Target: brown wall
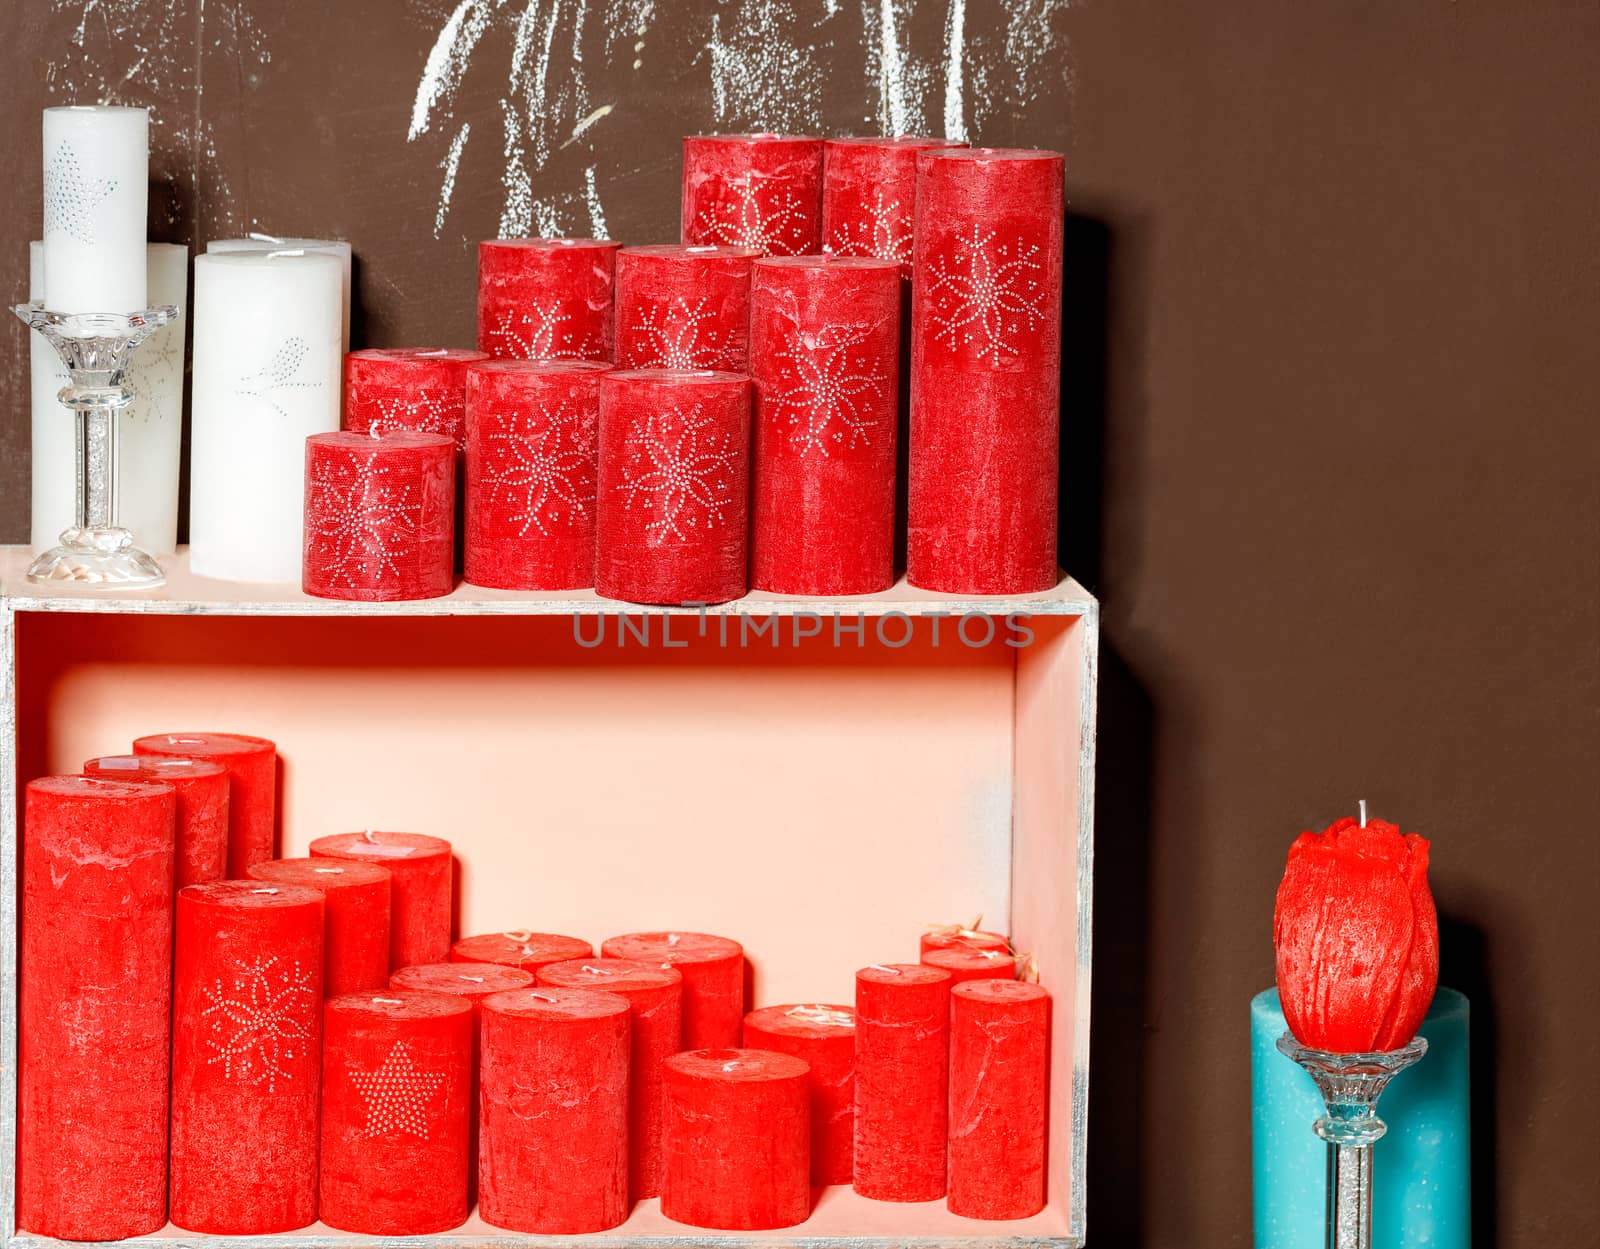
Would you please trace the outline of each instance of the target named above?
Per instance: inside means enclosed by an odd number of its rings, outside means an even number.
[[[1542,1249],[1600,1241],[1594,1180],[1600,1009],[1595,707],[1600,694],[1595,330],[1600,321],[1593,69],[1600,60],[1600,10],[1591,3],[1330,3],[1018,0],[969,6],[965,110],[983,141],[1065,147],[1069,181],[1063,562],[1105,599],[1090,1225],[1096,1246],[1247,1244],[1249,1234],[1246,1000],[1271,980],[1270,907],[1283,852],[1294,833],[1351,811],[1356,798],[1432,838],[1447,981],[1470,992],[1475,1010],[1479,1243]],[[186,242],[249,228],[350,237],[360,258],[357,339],[371,345],[470,341],[474,240],[540,216],[504,190],[503,96],[534,124],[523,146],[535,194],[563,231],[588,232],[587,167],[612,235],[638,241],[671,237],[676,224],[677,135],[694,129],[792,125],[875,130],[882,108],[874,4],[820,0],[661,1],[645,35],[626,34],[640,0],[565,4],[542,105],[528,76],[507,89],[518,0],[503,0],[447,109],[407,142],[420,68],[455,1],[84,0],[29,3],[6,15],[0,181],[6,188],[0,289],[20,297],[38,210],[38,108],[101,93],[157,107],[153,234]],[[27,431],[24,333],[0,328],[0,538],[25,537]],[[943,125],[945,1],[927,0],[911,22],[905,115],[918,127]],[[468,122],[454,197],[435,237],[441,163]],[[576,120],[615,105],[569,145]],[[715,64],[740,66],[713,92]]]

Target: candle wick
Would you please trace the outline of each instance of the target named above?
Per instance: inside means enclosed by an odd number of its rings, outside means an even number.
[[[869,970],[877,970],[888,974],[897,975],[903,974],[899,969],[885,965],[877,964],[869,966]]]
[[[476,984],[480,984],[484,982],[484,977],[468,976],[463,976],[462,979]]]
[[[531,937],[531,930],[511,930],[503,933],[506,938],[514,942],[523,943],[527,942]]]
[[[376,841],[372,830],[368,829],[363,831],[363,838],[369,843],[375,843]]]
[[[344,869],[336,867],[318,867],[313,869],[315,873],[328,874],[342,874]]]
[[[284,242],[283,238],[262,233],[252,232],[247,235],[250,240],[261,242],[265,242],[275,244],[280,244]]]
[[[273,888],[258,888],[250,891],[255,894],[263,894],[276,895],[279,891]]]
[[[1359,816],[1360,826],[1364,829],[1367,825],[1367,804],[1365,800],[1360,800],[1358,805],[1359,807]]]
[[[371,1001],[376,1004],[404,1005],[404,1001],[399,999],[392,999],[376,997]]]

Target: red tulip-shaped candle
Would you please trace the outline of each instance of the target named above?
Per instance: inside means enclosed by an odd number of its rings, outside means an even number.
[[[454,348],[392,348],[354,351],[346,355],[344,365],[344,429],[354,432],[381,436],[402,432],[440,434],[451,438],[459,451],[465,448],[464,422],[467,368],[470,364],[490,358],[485,352]]]
[[[627,246],[617,256],[617,363],[624,369],[661,368],[683,370],[711,369],[743,372],[748,362],[751,262],[759,253],[756,249],[706,244]]]
[[[499,964],[536,973],[540,968],[553,963],[592,957],[594,953],[591,943],[583,939],[559,934],[538,933],[526,930],[512,930],[463,938],[453,944],[449,956],[451,962],[475,962]]]
[[[817,137],[766,134],[687,136],[683,141],[681,240],[687,244],[717,244],[753,249],[764,255],[797,255],[821,251],[821,203],[822,141]]]
[[[214,732],[163,733],[142,737],[132,743],[133,754],[209,760],[224,765],[229,775],[227,877],[242,878],[250,865],[275,857],[278,758],[275,743],[265,738],[241,734]]]
[[[738,1046],[744,1012],[744,950],[736,940],[707,934],[675,931],[636,933],[611,938],[602,943],[601,952],[606,957],[656,964],[677,969],[682,974],[682,1049],[731,1048]]]
[[[271,883],[292,884],[319,890],[325,898],[324,995],[330,997],[382,988],[388,984],[389,966],[391,872],[374,864],[319,858],[271,860],[251,866],[248,878]]]
[[[86,776],[137,783],[157,783],[169,785],[174,791],[176,802],[176,850],[174,866],[176,888],[223,878],[227,873],[229,774],[223,765],[213,760],[146,755],[104,756],[86,761],[82,769]]]
[[[497,358],[609,360],[613,358],[613,294],[617,243],[605,239],[521,238],[486,241],[479,244],[478,349]]]
[[[452,906],[452,848],[448,840],[417,833],[368,830],[359,833],[337,834],[315,839],[308,848],[313,858],[360,861],[384,867],[391,873],[389,958],[391,968],[441,962],[448,958],[451,936]]]
[[[749,1012],[743,1024],[743,1046],[789,1054],[808,1063],[808,1087],[811,1112],[811,1175],[813,1185],[848,1184],[853,1178],[854,1136],[855,1010],[849,1006],[817,1004],[797,1004],[768,1007]]]

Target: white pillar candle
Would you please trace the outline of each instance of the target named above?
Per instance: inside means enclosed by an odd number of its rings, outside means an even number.
[[[264,234],[255,234],[244,238],[211,240],[207,246],[208,253],[247,251],[261,252],[288,249],[327,253],[338,257],[342,265],[342,281],[343,303],[341,327],[341,350],[347,352],[350,346],[349,339],[351,300],[352,250],[348,241],[288,238],[280,238]]]
[[[75,523],[76,468],[75,461],[75,423],[72,413],[59,402],[58,395],[69,379],[58,353],[41,334],[29,333],[31,383],[31,516],[30,543],[37,552],[57,545],[62,530]],[[35,240],[29,244],[29,301],[43,301],[44,242]]]
[[[63,313],[130,313],[147,307],[145,256],[148,182],[148,111],[137,107],[71,106],[43,110],[44,262],[43,299],[48,310]]]
[[[196,574],[233,581],[298,582],[301,571],[305,438],[339,429],[341,354],[340,334],[341,266],[335,255],[299,250],[212,253],[196,258],[191,406],[190,495],[191,568]]]

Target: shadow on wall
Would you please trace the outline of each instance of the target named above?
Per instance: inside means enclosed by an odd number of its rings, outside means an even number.
[[[1471,1148],[1471,1231],[1473,1244],[1488,1246],[1497,1243],[1497,1185],[1498,1133],[1495,1079],[1497,1048],[1494,996],[1491,988],[1486,934],[1480,927],[1442,912],[1439,916],[1441,963],[1439,983],[1464,993],[1470,1005],[1470,1040],[1469,1073],[1471,1094],[1470,1120]],[[1480,906],[1467,908],[1481,913]]]

